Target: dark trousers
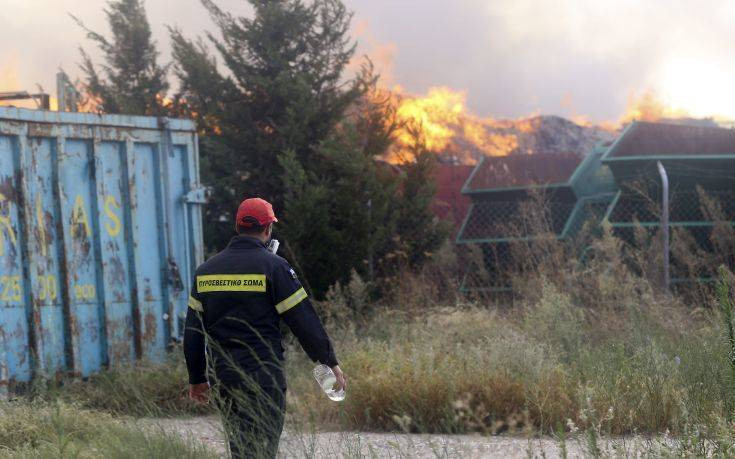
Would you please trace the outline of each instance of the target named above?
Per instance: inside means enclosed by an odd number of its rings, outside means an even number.
[[[285,410],[285,389],[278,387],[263,387],[252,384],[220,384],[218,392],[219,397],[218,404],[222,417],[226,436],[229,443],[232,459],[251,458],[275,458],[278,451],[279,440],[283,429]]]

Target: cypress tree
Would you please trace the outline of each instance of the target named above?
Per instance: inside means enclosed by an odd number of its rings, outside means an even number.
[[[80,67],[84,74],[86,94],[92,105],[102,112],[141,115],[162,115],[165,111],[163,99],[169,87],[167,76],[168,66],[162,66],[157,63],[158,54],[142,0],[113,0],[108,2],[105,12],[112,35],[108,38],[101,34],[86,28],[80,19],[71,16],[87,33],[87,37],[96,44],[102,54],[104,62],[101,66],[101,75],[87,52],[80,48],[82,59]]]

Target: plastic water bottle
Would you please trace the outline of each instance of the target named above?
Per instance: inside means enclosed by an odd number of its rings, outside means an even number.
[[[343,401],[346,395],[345,389],[335,390],[334,385],[338,382],[331,368],[323,364],[319,364],[313,369],[314,377],[321,388],[330,399],[334,401]]]

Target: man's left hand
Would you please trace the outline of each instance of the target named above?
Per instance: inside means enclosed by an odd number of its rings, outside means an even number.
[[[336,390],[346,390],[347,385],[346,378],[344,374],[338,365],[331,368],[335,376],[337,381],[336,382],[338,389]]]

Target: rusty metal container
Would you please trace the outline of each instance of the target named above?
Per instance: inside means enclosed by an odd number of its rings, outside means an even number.
[[[203,257],[201,210],[205,195],[199,184],[197,138],[194,125],[190,120],[55,112],[0,107],[0,328],[0,384],[7,386],[29,381],[36,374],[55,377],[65,374],[86,377],[109,365],[141,359],[161,359],[170,343],[181,336],[189,278]]]

